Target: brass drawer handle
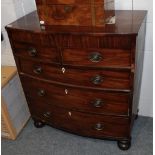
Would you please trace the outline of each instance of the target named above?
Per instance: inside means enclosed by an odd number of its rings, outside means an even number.
[[[93,101],[91,101],[91,103],[94,107],[98,108],[103,106],[103,101],[100,99],[96,99]]]
[[[103,82],[103,77],[99,75],[97,75],[91,78],[91,82],[96,85],[101,84],[99,83]]]
[[[41,89],[38,91],[38,96],[42,97],[45,96],[46,92],[45,94],[45,90]]]
[[[29,48],[28,51],[29,56],[34,57],[37,55],[37,52],[35,48]]]
[[[101,61],[102,59],[102,55],[98,52],[93,52],[89,55],[89,59],[91,62],[95,62],[96,63]]]
[[[102,131],[104,128],[103,124],[99,123],[97,123],[96,125],[95,123],[94,129],[98,131]]]
[[[47,112],[42,115],[47,118],[51,117],[51,112]]]
[[[38,67],[37,67],[32,71],[36,74],[41,74],[42,73],[42,69],[39,65]]]

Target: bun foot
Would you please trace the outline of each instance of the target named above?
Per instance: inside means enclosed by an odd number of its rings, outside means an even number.
[[[128,150],[131,146],[131,141],[129,140],[122,140],[117,142],[118,146],[121,150]]]
[[[139,119],[138,118],[138,114],[135,115],[135,120]]]
[[[34,124],[34,126],[37,128],[41,128],[45,126],[46,125],[42,122],[40,121],[36,121],[35,119]]]
[[[138,115],[139,109],[137,109],[137,114],[135,114],[135,120],[139,119],[138,118]]]

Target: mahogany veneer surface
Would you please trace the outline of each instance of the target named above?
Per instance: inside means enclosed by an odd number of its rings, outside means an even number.
[[[49,124],[54,127],[85,136],[89,136],[97,138],[109,138],[119,140],[130,140],[131,136],[131,131],[134,120],[137,113],[138,102],[134,102],[133,98],[138,98],[139,86],[140,82],[136,82],[141,78],[142,69],[143,53],[143,42],[140,47],[139,33],[142,31],[144,35],[146,30],[141,28],[142,22],[145,28],[145,21],[146,11],[114,11],[117,23],[111,25],[107,24],[103,26],[95,26],[90,23],[89,26],[69,25],[62,25],[40,26],[39,19],[36,11],[29,14],[10,24],[6,27],[13,51],[14,56],[23,87],[29,106],[33,119]],[[58,1],[45,1],[48,3],[73,3],[73,4],[86,2],[87,1],[70,0],[68,1],[60,0]],[[38,5],[44,1],[39,0]],[[136,55],[142,55],[141,59]]]

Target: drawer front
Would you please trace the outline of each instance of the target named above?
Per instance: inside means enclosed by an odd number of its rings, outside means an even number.
[[[81,35],[79,34],[75,35],[69,34],[62,34],[60,35],[61,45],[64,49],[71,49],[77,51],[77,50],[74,49],[79,49],[78,52],[80,52],[81,49],[92,49],[87,51],[90,51],[99,50],[103,49],[107,51],[107,49],[109,49],[108,51],[113,49],[117,51],[116,49],[118,49],[118,52],[121,52],[121,50],[130,51],[131,51],[132,46],[133,42],[133,38],[128,35],[122,35],[102,34],[85,34],[86,31],[87,33],[87,28]],[[116,56],[117,53],[116,52],[114,56]],[[93,32],[93,29],[90,31]],[[88,29],[90,28],[89,26]],[[79,32],[80,34],[80,31]]]
[[[84,89],[65,86],[57,85],[52,84],[37,80],[26,77],[22,77],[21,79],[24,87],[24,91],[26,95],[28,100],[36,100],[41,103],[48,104],[56,105],[56,106],[85,112],[96,113],[114,115],[123,115],[127,116],[128,115],[129,103],[130,94],[128,93],[112,92],[100,91],[88,89]]]
[[[39,62],[29,61],[25,59],[20,59],[21,72],[40,78],[43,78],[47,80],[51,80],[64,83],[89,87],[105,89],[130,89],[130,73],[128,70],[122,71],[115,70],[91,69],[84,69],[66,68],[62,68],[59,66],[55,66],[55,67],[49,64]]]
[[[14,42],[14,53],[16,56],[20,56],[26,58],[31,58],[31,59],[44,61],[56,63],[62,63],[60,62],[61,58],[59,52],[56,48],[44,47],[39,47],[35,45],[30,44],[20,43]]]
[[[9,33],[13,42],[13,45],[15,42],[15,47],[17,46],[18,47],[18,45],[16,45],[16,43],[24,43],[31,44],[33,46],[39,46],[43,48],[43,47],[56,48],[57,46],[56,35],[54,34],[46,33],[48,34],[44,33],[36,33],[28,31],[20,30],[16,31],[18,30],[11,30]]]
[[[86,136],[97,137],[97,138],[108,137],[128,137],[129,135],[129,120],[126,118],[114,117],[99,115],[94,115],[82,113],[74,111],[70,111],[53,106],[49,105],[39,105],[35,102],[33,103],[29,103],[30,108],[32,116],[32,117],[37,118],[48,123],[54,127],[69,131],[75,133]]]
[[[131,64],[131,54],[129,50],[124,50],[106,49],[93,49],[87,50],[69,49],[65,49],[63,52],[63,60],[64,64],[76,65],[83,66],[101,67],[129,67]]]

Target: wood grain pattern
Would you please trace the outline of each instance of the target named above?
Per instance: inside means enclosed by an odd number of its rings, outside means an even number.
[[[115,15],[114,11],[108,11],[108,9],[111,10],[114,8],[114,4],[112,1],[111,4],[107,4],[107,6],[101,5],[93,5],[95,6],[87,5],[68,4],[60,4],[54,5],[56,4],[50,5],[38,5],[37,8],[38,13],[40,22],[41,21],[45,21],[43,25],[76,25],[76,26],[80,25],[87,26],[93,24],[91,25],[98,26],[105,26],[105,23],[108,22],[108,18],[111,17],[115,16]],[[104,11],[103,7],[107,8],[107,11]]]
[[[129,119],[127,118],[113,117],[96,115],[92,115],[64,109],[58,108],[57,107],[46,104],[47,105],[40,105],[35,102],[34,101],[33,105],[30,104],[31,109],[32,117],[41,119],[44,123],[44,121],[51,125],[55,127],[75,133],[86,136],[92,136],[98,138],[106,137],[121,138],[129,138],[128,132],[129,128]],[[99,123],[103,126],[103,130],[96,130],[95,128],[97,123]],[[38,107],[38,110],[36,110],[36,107]]]
[[[129,50],[125,50],[107,49],[90,49],[82,50],[84,49],[79,50],[75,49],[66,49],[64,50],[63,51],[63,62],[64,64],[77,65],[91,66],[100,67],[104,66],[105,67],[112,67],[110,68],[117,67],[129,67],[131,64],[130,59],[131,61],[131,54]],[[97,62],[92,62],[91,59],[95,53],[101,56],[101,60],[100,60]]]
[[[36,12],[25,16],[6,27],[9,37],[24,90],[33,119],[52,126],[61,129],[78,134],[98,138],[107,138],[119,140],[124,140],[118,144],[123,144],[123,141],[128,141],[124,145],[127,150],[130,146],[131,136],[131,131],[135,116],[135,112],[138,104],[133,101],[133,96],[138,90],[134,90],[135,80],[135,75],[138,71],[137,62],[142,65],[142,60],[138,60],[136,56],[137,52],[136,48],[137,40],[140,41],[137,37],[141,25],[146,15],[146,11],[120,10],[107,12],[102,12],[101,4],[98,9],[99,4],[93,5],[97,11],[93,16],[98,18],[92,22],[91,15],[93,9],[88,7],[87,1],[75,0],[59,0],[55,1],[49,0],[46,1],[38,0],[37,3],[40,20]],[[111,25],[105,24],[103,20],[115,11],[116,23]],[[34,47],[39,54],[35,57],[28,56],[27,47]],[[45,20],[45,25],[39,25],[41,20]],[[53,14],[58,18],[53,20]],[[100,3],[101,0],[93,2]],[[85,14],[85,17],[81,16],[81,14]]]
[[[118,37],[122,36],[127,38],[130,37],[134,36],[134,37],[138,34],[140,26],[144,19],[147,13],[147,11],[139,10],[129,11],[131,10],[115,10],[116,22],[114,25],[108,24],[102,27],[93,26],[92,24],[88,26],[84,26],[78,25],[80,26],[66,25],[57,25],[41,27],[39,21],[37,12],[35,11],[25,16],[6,26],[7,31],[11,30],[10,35],[14,32],[14,37],[18,32],[25,33],[25,35],[23,35],[24,38],[16,39],[19,40],[21,39],[24,40],[25,36],[32,34],[38,34],[38,36],[34,39],[35,38],[30,38],[29,42],[33,42],[36,38],[36,41],[39,35],[48,34],[68,34],[76,34],[84,36],[87,35],[98,35],[103,37],[104,36],[110,36],[107,38],[114,37]],[[125,40],[120,41],[123,43],[124,41]],[[118,45],[120,44],[119,42]]]
[[[65,0],[53,1],[48,0],[46,1],[39,1],[35,4],[37,4],[37,9],[40,21],[44,21],[44,24],[42,25],[83,25],[87,26],[93,24],[91,25],[98,26],[104,26],[107,21],[109,17],[111,17],[115,16],[115,12],[110,10],[114,10],[114,1],[112,0],[106,1],[104,4],[104,1],[98,0],[99,1],[89,0],[83,1],[79,0],[75,1],[74,0],[64,1]]]
[[[59,50],[57,48],[45,47],[40,47],[40,45],[30,44],[24,43],[14,42],[14,53],[17,57],[18,56],[25,58],[30,58],[34,60],[46,61],[50,63],[59,63],[60,65],[61,61],[61,56]]]
[[[55,67],[49,64],[45,63],[30,61],[29,61],[26,59],[20,59],[20,68],[21,68],[20,72],[31,75],[37,77],[49,80],[65,83],[90,87],[101,88],[121,89],[130,89],[130,71],[126,70],[124,71],[120,71],[111,69],[107,70],[101,69],[80,69],[67,67],[63,68],[60,66],[55,66]],[[40,70],[38,73],[37,70],[40,69]],[[63,74],[63,69],[65,70]],[[96,78],[99,77],[99,79]]]
[[[36,0],[36,4],[38,5],[49,4],[89,4],[93,1],[89,0],[45,0],[47,1],[43,0]],[[99,4],[103,5],[104,3],[113,2],[113,0],[95,0],[94,4],[95,2],[95,4]]]
[[[52,104],[60,107],[77,110],[85,112],[96,113],[114,115],[128,115],[129,104],[130,94],[128,93],[123,93],[117,92],[113,93],[104,91],[99,91],[95,90],[78,88],[74,88],[67,86],[55,85],[38,80],[37,81],[28,77],[24,76],[22,76],[22,81],[24,89],[26,95],[28,100],[36,101],[41,104],[43,103],[46,104]],[[103,102],[101,106],[102,107],[95,107],[94,104],[96,103],[94,103],[96,99],[101,99]],[[38,94],[40,90],[44,90],[44,95],[40,97],[40,94]],[[69,94],[66,94],[65,90],[67,90]],[[29,81],[29,83],[26,82]]]

